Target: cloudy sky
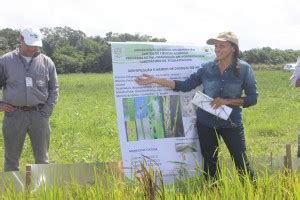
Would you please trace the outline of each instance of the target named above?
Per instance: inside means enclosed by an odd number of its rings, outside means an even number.
[[[294,0],[205,0],[99,0],[5,0],[1,2],[0,29],[5,28],[21,29],[27,26],[44,27],[67,26],[77,30],[81,30],[89,36],[99,35],[103,38],[106,33],[111,31],[117,33],[128,33],[133,34],[137,33],[150,35],[154,37],[165,38],[170,42],[204,44],[208,38],[216,36],[220,32],[227,30],[232,30],[237,34],[240,40],[240,48],[243,50],[268,46],[272,48],[300,50],[300,0]]]

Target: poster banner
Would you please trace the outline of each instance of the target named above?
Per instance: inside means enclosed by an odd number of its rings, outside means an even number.
[[[122,156],[125,173],[128,177],[133,178],[134,171],[139,168],[140,163],[150,166],[153,165],[158,165],[161,171],[165,182],[170,183],[184,172],[191,177],[200,171],[195,170],[197,166],[201,165],[201,152],[195,125],[196,119],[195,112],[195,108],[191,101],[198,88],[186,93],[180,92],[175,92],[172,90],[155,84],[145,85],[138,85],[134,80],[146,73],[161,78],[176,80],[184,80],[199,69],[202,63],[215,59],[215,55],[211,46],[205,46],[159,43],[142,43],[126,42],[120,43],[116,43],[111,43],[115,97],[118,125]]]

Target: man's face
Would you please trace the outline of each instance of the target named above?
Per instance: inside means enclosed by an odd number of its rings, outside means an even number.
[[[36,53],[39,51],[39,47],[37,46],[30,46],[25,43],[23,39],[21,42],[20,49],[20,51],[22,55],[27,57],[31,57]]]

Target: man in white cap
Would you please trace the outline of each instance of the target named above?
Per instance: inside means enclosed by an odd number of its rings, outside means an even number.
[[[52,60],[48,57],[40,52],[42,45],[42,35],[38,29],[30,28],[26,28],[21,31],[20,38],[20,44],[17,49],[4,55],[0,59],[0,85],[3,90],[3,101],[7,104],[12,106],[13,110],[5,111],[3,123],[3,135],[5,151],[4,171],[19,171],[19,161],[27,132],[28,133],[35,158],[35,163],[40,164],[44,164],[49,163],[48,153],[50,137],[50,131],[49,118],[57,101],[58,95],[58,80],[55,66]]]

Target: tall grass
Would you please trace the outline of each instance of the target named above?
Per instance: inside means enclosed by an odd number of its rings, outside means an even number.
[[[33,191],[29,191],[21,193],[14,192],[13,186],[7,187],[7,191],[0,192],[0,196],[4,199],[91,199],[231,199],[283,199],[300,199],[300,180],[299,174],[291,173],[287,174],[279,171],[271,175],[267,171],[260,174],[254,183],[248,176],[240,177],[235,170],[229,169],[222,165],[218,180],[204,180],[203,175],[185,180],[179,180],[170,185],[159,184],[155,184],[155,180],[160,178],[154,170],[150,169],[142,168],[143,177],[136,178],[132,181],[125,179],[121,179],[110,173],[101,172],[97,177],[94,184],[82,186],[75,183],[66,184],[62,186],[53,186],[43,185]]]

